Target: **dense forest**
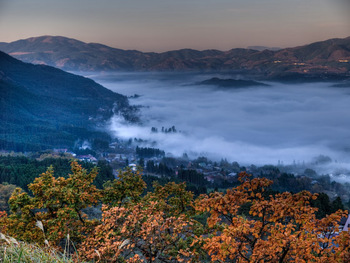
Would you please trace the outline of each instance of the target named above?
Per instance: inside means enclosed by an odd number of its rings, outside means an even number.
[[[22,156],[0,156],[0,183],[6,183],[13,184],[27,191],[28,189],[28,184],[34,181],[38,176],[46,171],[49,166],[52,166],[55,172],[55,177],[67,177],[70,171],[70,160],[66,158],[44,158],[43,160],[39,160]],[[94,181],[94,183],[98,188],[102,188],[103,183],[106,181],[115,179],[114,178],[112,169],[107,162],[103,161],[99,161],[97,165],[99,173],[98,174]],[[96,165],[88,162],[81,162],[83,168],[90,170]]]
[[[156,181],[162,185],[172,182],[179,183],[186,182],[186,190],[190,191],[196,196],[210,192],[217,191],[225,191],[229,188],[236,187],[239,183],[238,176],[226,176],[225,168],[236,169],[237,173],[246,170],[246,167],[241,167],[236,163],[229,163],[224,160],[217,164],[221,167],[220,173],[223,175],[216,178],[214,182],[208,181],[203,174],[194,169],[204,161],[209,161],[202,157],[192,162],[193,168],[187,168],[176,159],[172,158],[164,158],[158,163],[152,160],[148,160],[145,164],[143,158],[139,159],[139,168],[144,167],[142,174],[142,178],[146,184],[146,192],[154,191],[153,182]],[[281,172],[277,167],[271,166],[264,166],[259,168],[255,167],[253,173],[255,177],[266,177],[274,182],[270,187],[273,193],[278,193],[287,191],[294,193],[305,190],[320,194],[316,200],[311,200],[311,205],[319,209],[316,214],[318,218],[323,217],[340,209],[349,208],[350,203],[346,199],[344,204],[340,197],[341,193],[346,192],[347,188],[339,183],[331,182],[329,176],[319,176],[313,179],[306,176],[296,176],[289,173]],[[67,178],[71,171],[70,162],[72,161],[68,158],[53,158],[50,154],[46,155],[40,155],[42,159],[25,157],[26,156],[0,156],[0,209],[8,211],[7,201],[15,187],[19,187],[28,192],[28,185],[35,180],[38,176],[46,171],[48,167],[52,167],[56,178],[60,177]],[[115,179],[117,175],[113,174],[113,170],[109,162],[100,160],[96,165],[90,162],[80,162],[83,168],[90,171],[97,165],[98,172],[93,182],[98,189],[102,189],[104,184],[108,181]],[[161,150],[150,148],[139,148],[139,152],[154,153],[158,154]],[[336,198],[331,198],[326,194],[327,190],[333,190],[339,194]],[[126,162],[118,169],[124,169],[128,166]]]

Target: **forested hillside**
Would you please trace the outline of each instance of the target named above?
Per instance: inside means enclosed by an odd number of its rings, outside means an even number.
[[[27,64],[15,59],[4,53],[0,52],[0,148],[18,151],[34,151],[57,147],[73,147],[76,140],[80,139],[103,138],[110,138],[106,133],[96,131],[97,126],[102,125],[115,113],[120,113],[130,120],[134,120],[132,109],[129,105],[126,97],[109,90],[89,79],[68,73],[48,66]]]

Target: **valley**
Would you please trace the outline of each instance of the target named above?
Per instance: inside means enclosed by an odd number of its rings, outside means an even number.
[[[47,263],[103,263],[250,262],[268,263],[311,262],[350,262],[350,69],[349,2],[324,0],[294,1],[193,0],[183,1],[136,0],[132,1],[88,1],[0,0],[0,262]]]

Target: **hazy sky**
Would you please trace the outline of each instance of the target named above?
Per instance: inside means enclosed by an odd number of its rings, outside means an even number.
[[[205,49],[217,49],[226,50],[237,47],[246,47],[252,45],[260,45],[286,47],[299,45],[335,37],[345,37],[350,36],[350,5],[348,0],[97,0],[0,0],[0,41],[7,42],[34,36],[47,35],[60,35],[74,38],[87,42],[97,42],[124,49],[136,49],[144,51],[161,51],[184,48]]]

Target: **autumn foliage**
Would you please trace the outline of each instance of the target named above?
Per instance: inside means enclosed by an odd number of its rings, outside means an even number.
[[[247,174],[243,173],[240,176],[241,185],[224,193],[214,193],[209,196],[202,196],[197,202],[197,210],[211,213],[207,220],[209,236],[198,237],[204,242],[204,248],[214,262],[299,262],[346,262],[345,259],[349,259],[350,240],[348,232],[341,232],[338,236],[339,228],[338,223],[342,216],[348,216],[342,210],[321,220],[317,220],[315,216],[316,208],[310,207],[309,201],[317,196],[305,191],[293,195],[287,192],[273,196],[266,196],[265,191],[273,182],[264,178],[256,178],[251,180]],[[249,217],[239,215],[239,208],[246,203],[250,204]]]
[[[110,209],[103,208],[103,213],[102,224],[96,227],[91,236],[86,239],[82,245],[81,251],[85,258],[89,260],[93,259],[108,262],[115,262],[117,259],[124,258],[128,259],[127,262],[133,262],[135,257],[144,262],[157,262],[184,261],[188,262],[196,258],[194,252],[195,248],[196,228],[198,223],[193,220],[189,219],[184,215],[177,216],[167,216],[163,211],[159,210],[157,202],[152,202],[146,205],[142,204],[137,204],[131,209],[123,207],[114,207]]]
[[[31,195],[17,188],[9,200],[10,214],[0,213],[0,230],[8,235],[24,241],[45,244],[63,249],[63,245],[68,237],[74,245],[76,260],[86,262],[350,262],[350,237],[348,232],[340,232],[338,223],[347,213],[340,211],[318,220],[315,215],[317,208],[310,207],[310,202],[317,196],[306,191],[294,194],[286,192],[272,195],[268,191],[272,181],[265,178],[253,178],[244,172],[239,175],[240,185],[225,192],[215,192],[195,198],[191,192],[187,191],[185,184],[169,183],[163,186],[155,183],[153,192],[144,193],[145,184],[140,173],[129,170],[120,173],[117,179],[107,182],[101,191],[92,184],[98,170],[86,171],[77,162],[72,162],[72,173],[66,178],[55,178],[52,168],[37,178],[29,187]],[[101,218],[90,218],[84,213],[85,209],[91,206],[102,209]]]
[[[90,206],[97,204],[100,194],[96,188],[92,183],[98,173],[95,168],[89,173],[85,170],[76,162],[72,162],[71,166],[72,172],[67,178],[60,177],[55,179],[53,169],[49,168],[46,173],[44,173],[35,179],[33,183],[29,185],[32,195],[27,194],[22,189],[17,188],[12,195],[9,201],[11,214],[8,218],[8,234],[19,239],[30,242],[34,241],[42,244],[47,239],[52,246],[59,246],[68,234],[73,241],[79,243],[86,234],[91,231],[96,222],[92,220],[88,220],[82,210]],[[44,231],[37,226],[37,222],[43,222]]]

